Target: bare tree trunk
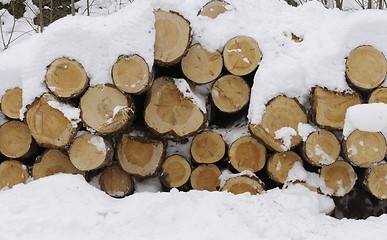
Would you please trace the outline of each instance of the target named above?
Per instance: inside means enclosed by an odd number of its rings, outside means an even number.
[[[87,0],[87,16],[90,16],[90,4],[89,0]]]
[[[368,0],[367,10],[368,9],[372,9],[372,0]]]
[[[50,5],[51,10],[50,8],[51,11],[50,12],[50,25],[53,21],[53,15],[54,7],[53,0],[51,0]]]
[[[341,10],[342,10],[343,4],[343,0],[335,0],[336,6],[336,8],[340,9]]]
[[[75,0],[71,0],[71,15],[74,16],[75,14]]]
[[[39,9],[40,13],[39,18],[40,31],[42,34],[44,26],[43,15],[43,0],[39,0]]]
[[[383,8],[383,0],[379,0],[379,6],[378,6],[381,11]]]

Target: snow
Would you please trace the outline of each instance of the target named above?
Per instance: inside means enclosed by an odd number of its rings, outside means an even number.
[[[300,181],[304,182],[313,187],[319,188],[321,184],[320,183],[320,178],[318,174],[316,173],[306,171],[301,162],[296,162],[292,165],[294,166],[289,170],[285,185],[286,187],[288,183],[296,181]]]
[[[64,103],[56,101],[57,100],[49,100],[51,101],[47,101],[47,104],[56,109],[62,112],[65,117],[71,122],[73,128],[76,128],[81,120],[80,117],[80,109]]]
[[[185,79],[173,79],[175,84],[178,89],[183,95],[184,97],[192,100],[195,105],[199,107],[199,108],[203,113],[207,113],[206,104],[205,100],[199,95],[194,93],[190,87]]]
[[[328,165],[332,164],[335,160],[322,149],[320,145],[316,144],[315,147],[315,153],[319,158],[319,163],[324,165]]]
[[[298,135],[301,136],[303,141],[306,141],[309,135],[313,132],[319,130],[316,127],[309,124],[303,123],[300,122],[298,125]]]
[[[282,128],[276,131],[275,134],[275,139],[282,139],[283,143],[281,146],[281,148],[285,151],[289,150],[291,146],[291,142],[292,138],[293,137],[297,135],[297,133],[293,128],[289,127],[282,127]]]
[[[104,154],[106,154],[107,150],[107,147],[105,143],[103,138],[99,136],[90,136],[92,137],[88,140],[88,144],[89,143],[95,146],[97,150],[98,151]]]

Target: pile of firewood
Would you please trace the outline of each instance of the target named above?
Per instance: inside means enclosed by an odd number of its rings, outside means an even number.
[[[23,121],[18,120],[22,102],[22,88],[9,89],[1,99],[1,110],[10,120],[0,127],[0,150],[3,160],[0,166],[0,188],[11,187],[15,184],[26,182],[30,175],[34,180],[60,172],[84,175],[88,179],[99,174],[99,182],[102,190],[114,197],[124,197],[134,192],[135,186],[133,177],[142,179],[157,175],[166,189],[177,188],[184,190],[194,189],[211,191],[220,190],[235,193],[249,192],[256,195],[268,188],[283,185],[293,165],[297,162],[310,172],[318,173],[324,187],[320,189],[305,182],[297,182],[317,191],[333,196],[342,196],[352,191],[356,180],[378,199],[387,199],[387,164],[383,161],[386,156],[386,139],[381,133],[356,130],[344,140],[342,132],[346,110],[351,106],[363,103],[387,102],[387,88],[380,87],[386,76],[387,63],[383,53],[370,46],[360,46],[352,51],[346,61],[346,74],[348,83],[354,90],[350,92],[336,92],[316,85],[310,92],[310,112],[295,99],[284,96],[277,96],[268,102],[260,124],[246,124],[252,134],[240,137],[231,144],[226,143],[223,136],[214,131],[217,123],[231,119],[246,119],[246,110],[250,97],[251,79],[264,55],[255,40],[247,36],[236,36],[227,42],[222,52],[210,52],[199,44],[191,45],[191,24],[179,13],[155,10],[156,35],[154,47],[155,66],[149,66],[140,55],[120,56],[111,68],[112,84],[89,85],[89,79],[83,66],[75,59],[70,59],[60,56],[47,67],[46,78],[47,92],[28,105]],[[183,142],[192,139],[189,159],[178,152],[167,157],[167,141]],[[226,11],[226,2],[212,1],[203,7],[199,14],[213,18]],[[227,179],[221,187],[219,178],[224,168],[240,174]],[[299,131],[302,124],[317,126],[303,139]],[[203,86],[208,87],[208,96],[203,97],[199,90]],[[293,40],[298,43],[303,40],[294,36]],[[256,173],[258,177],[248,174],[245,170]],[[181,74],[180,78],[171,77]]]

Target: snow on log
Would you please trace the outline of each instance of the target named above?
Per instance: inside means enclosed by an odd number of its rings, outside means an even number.
[[[89,81],[87,74],[82,65],[78,61],[65,58],[60,58],[53,61],[47,68],[45,83],[46,83],[48,89],[55,95],[60,98],[71,98],[78,97],[84,93],[88,87]]]
[[[232,167],[239,172],[244,172],[242,171],[248,170],[252,172],[257,172],[261,170],[265,166],[266,160],[266,149],[264,145],[263,145],[256,139],[251,136],[243,136],[234,141],[231,145],[228,152],[229,157],[229,161]]]
[[[383,163],[375,166],[373,166],[369,169],[368,169],[365,177],[364,184],[371,194],[378,198],[378,199],[385,200],[387,199],[387,183],[386,179],[387,177],[387,163]]]
[[[107,140],[100,136],[88,133],[85,133],[75,138],[75,139],[71,144],[68,151],[69,157],[73,165],[78,169],[82,171],[88,171],[92,170],[99,169],[106,166],[111,163],[113,156],[113,148],[111,144]]]
[[[310,134],[307,138],[305,142],[303,142],[302,148],[302,152],[305,159],[307,161],[314,166],[320,167],[324,165],[329,165],[336,161],[340,154],[341,150],[341,146],[339,141],[334,134],[326,130],[319,130]]]
[[[224,185],[221,189],[221,191],[226,191],[235,194],[249,193],[253,195],[259,194],[265,191],[265,186],[263,182],[257,177],[244,175],[240,175],[238,176],[232,177],[227,180]]]
[[[317,86],[312,89],[311,94],[311,105],[312,113],[314,120],[320,127],[332,130],[342,130],[344,125],[344,121],[346,112],[348,108],[354,105],[362,103],[362,99],[360,95],[356,93],[350,93],[338,92],[330,90]]]
[[[53,175],[59,173],[80,174],[84,176],[85,172],[77,169],[71,162],[67,154],[57,149],[47,149],[42,155],[38,157],[33,166],[32,171],[32,177],[36,180],[45,177]]]
[[[154,47],[154,58],[156,63],[163,66],[169,66],[178,63],[186,52],[191,42],[191,30],[190,23],[182,16],[176,12],[171,12],[160,10],[155,11],[155,31],[156,33]]]
[[[202,163],[215,163],[220,161],[225,156],[226,150],[226,145],[221,135],[213,131],[207,130],[197,135],[193,138],[190,150],[193,162],[201,164]]]
[[[385,79],[387,71],[387,62],[385,57],[382,52],[371,46],[360,46],[351,51],[347,59],[346,64],[346,73],[347,79],[350,85],[358,89],[363,90],[370,90],[374,89],[380,85]]]
[[[119,163],[123,169],[130,174],[136,176],[143,178],[148,177],[154,175],[161,165],[164,160],[165,150],[165,145],[162,141],[156,140],[151,139],[143,137],[134,137],[127,134],[123,134],[117,139],[116,153],[116,157]]]
[[[216,80],[211,89],[211,98],[216,108],[225,113],[235,113],[241,110],[246,107],[249,101],[250,97],[250,87],[243,78],[235,75],[226,75]]]
[[[29,175],[27,171],[27,168],[18,161],[16,160],[6,160],[0,164],[0,189],[7,188],[11,188],[15,185],[21,183],[26,183],[29,177]]]
[[[20,117],[20,110],[22,107],[22,89],[18,87],[15,88],[9,89],[8,89],[2,97],[1,100],[1,110],[5,116],[6,116],[12,119],[19,119]]]
[[[300,156],[296,153],[292,151],[286,151],[288,152],[279,153],[275,153],[269,157],[268,161],[267,162],[266,169],[269,177],[276,182],[282,184],[284,184],[288,176],[288,174],[290,170],[293,166],[295,162],[300,162],[298,163],[302,164],[302,160]]]
[[[221,172],[218,167],[213,164],[201,164],[193,170],[191,174],[190,181],[191,185],[194,190],[201,190],[214,191],[218,190],[220,184],[220,180],[219,178],[221,174]]]
[[[201,9],[198,15],[202,16],[206,16],[212,19],[214,19],[218,17],[221,14],[227,11],[228,9],[226,8],[230,5],[226,2],[221,0],[212,0],[204,5]]]
[[[160,181],[165,187],[169,189],[173,188],[177,188],[185,190],[190,178],[191,172],[191,166],[187,159],[181,155],[175,154],[166,158],[165,162],[162,164],[160,177]]]
[[[79,106],[81,111],[81,117],[84,124],[88,127],[90,131],[94,131],[98,134],[105,135],[119,132],[128,128],[133,120],[134,114],[134,104],[131,97],[124,94],[111,84],[101,84],[89,87],[85,94],[81,97]]]
[[[153,81],[153,71],[151,72],[149,71],[149,67],[145,60],[141,56],[137,55],[125,56],[124,55],[119,57],[115,63],[112,68],[112,77],[113,81],[117,88],[126,93],[137,94],[141,94],[148,90],[151,85]]]
[[[253,136],[264,142],[267,147],[278,152],[283,152],[287,151],[301,143],[302,139],[297,133],[298,125],[300,123],[307,123],[308,119],[304,109],[300,103],[296,99],[283,96],[278,96],[268,102],[266,106],[266,110],[263,116],[260,124],[249,124],[249,128]]]
[[[144,120],[146,125],[151,129],[158,134],[165,135],[170,134],[178,138],[193,135],[204,127],[206,120],[206,109],[204,101],[194,93],[184,79],[173,79],[169,77],[160,77],[155,80],[151,88],[147,93],[147,97],[145,105]]]
[[[253,39],[249,37],[243,36],[237,36],[237,37],[230,39],[226,44],[224,48],[223,53],[224,64],[227,70],[231,73],[235,75],[242,76],[246,75],[254,71],[258,66],[260,62],[262,57],[262,53],[259,47],[257,42]]]
[[[368,99],[368,103],[383,103],[387,104],[387,87],[382,87],[375,89],[370,95]]]
[[[386,154],[386,140],[384,136],[379,132],[372,132],[356,130],[350,134],[347,139],[343,141],[343,149],[344,157],[350,162],[354,165],[363,168],[368,168],[377,163],[383,160]]]
[[[131,176],[125,171],[117,164],[112,164],[104,169],[101,174],[99,178],[99,183],[102,190],[107,193],[110,197],[121,198],[129,195],[134,192],[134,183]]]

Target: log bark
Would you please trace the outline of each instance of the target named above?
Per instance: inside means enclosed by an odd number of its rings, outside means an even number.
[[[79,106],[81,110],[81,117],[84,124],[88,127],[90,131],[93,131],[101,135],[116,133],[127,129],[130,125],[134,117],[134,104],[132,98],[124,94],[111,84],[101,84],[90,87],[82,97]]]
[[[277,96],[266,104],[266,110],[263,116],[260,124],[249,124],[249,129],[253,136],[261,140],[269,148],[278,152],[284,152],[289,150],[301,143],[302,139],[297,132],[299,122],[300,123],[307,123],[308,121],[307,116],[303,107],[296,99],[283,96]]]
[[[387,87],[382,87],[375,89],[370,95],[368,99],[368,103],[383,103],[387,104]]]
[[[32,135],[38,144],[40,146],[50,148],[64,148],[68,146],[74,137],[77,131],[77,124],[75,124],[66,117],[63,112],[58,109],[50,106],[54,104],[56,105],[61,104],[53,95],[49,94],[44,94],[39,98],[34,101],[31,105],[27,106],[27,111],[25,114],[25,122],[29,128]],[[63,106],[70,107],[69,105],[65,105]]]
[[[311,92],[311,105],[313,118],[316,123],[321,127],[330,130],[342,130],[344,125],[345,115],[348,108],[354,105],[363,103],[361,96],[356,93],[350,93],[338,92],[330,90],[318,86],[313,88]]]
[[[259,47],[257,42],[253,39],[249,37],[243,36],[237,36],[237,37],[230,39],[226,44],[224,48],[223,53],[224,64],[227,70],[231,73],[235,75],[242,76],[246,75],[254,71],[258,66],[260,62],[262,57],[262,53]]]
[[[264,184],[260,179],[256,177],[247,176],[241,175],[243,176],[239,176],[233,177],[227,180],[225,184],[222,188],[221,191],[226,191],[235,194],[249,193],[252,195],[256,195],[261,193],[265,191],[265,187],[266,188]]]
[[[113,81],[117,88],[126,93],[135,94],[141,94],[147,91],[151,85],[153,81],[153,70],[150,72],[149,67],[145,60],[139,55],[132,55],[130,56],[120,56],[115,63],[112,68],[112,77]]]
[[[346,194],[351,191],[355,184],[357,179],[357,175],[351,165],[345,161],[339,160],[330,165],[324,166],[321,169],[320,176],[320,180],[322,184],[320,188],[323,193],[327,195],[340,197]]]
[[[223,66],[223,59],[221,54],[219,51],[209,52],[203,47],[199,44],[195,44],[189,48],[187,54],[182,58],[181,63],[181,67],[184,74],[188,79],[197,84],[205,84],[210,82],[216,79],[220,74],[222,70]]]
[[[191,174],[190,181],[191,185],[194,190],[199,190],[214,191],[218,190],[220,184],[220,180],[219,178],[221,174],[221,172],[218,167],[213,164],[201,164],[193,170]]]
[[[212,19],[214,19],[218,17],[221,14],[229,10],[226,8],[230,5],[226,2],[221,0],[213,0],[211,1],[210,1],[203,6],[199,12],[198,15],[202,16],[206,16]]]
[[[12,119],[19,119],[20,117],[20,110],[22,106],[22,89],[18,87],[7,90],[1,99],[1,110],[5,116],[6,116]]]
[[[238,139],[232,143],[228,151],[229,161],[233,168],[239,172],[244,172],[242,171],[248,170],[252,172],[257,172],[261,170],[264,166],[266,162],[266,150],[265,146],[260,143],[260,142],[251,136],[245,136]]]
[[[74,139],[69,148],[68,152],[70,160],[74,166],[78,169],[82,171],[88,171],[102,168],[110,164],[112,160],[113,156],[113,148],[111,144],[107,140],[100,136],[88,133],[84,133],[86,134],[81,135]]]
[[[363,168],[368,168],[384,159],[386,152],[386,140],[382,134],[378,132],[369,132],[358,130],[353,131],[347,138],[347,139],[343,141],[343,147],[344,157],[350,162],[354,165]]]
[[[198,104],[194,102],[193,98],[197,97],[189,88],[187,83],[183,80],[166,77],[162,77],[155,80],[153,85],[147,93],[147,97],[145,107],[144,120],[146,125],[156,133],[164,136],[169,135],[179,138],[194,135],[203,128],[207,118]],[[183,92],[177,87],[177,83],[184,87],[187,86],[186,90]],[[178,81],[182,81],[179,84]]]
[[[30,131],[28,127],[22,122],[16,120],[12,120],[3,124],[0,128],[0,152],[5,156],[9,158],[17,159],[24,159],[30,157],[37,149],[36,143],[33,139]]]
[[[156,63],[162,66],[169,66],[178,63],[186,52],[191,42],[191,30],[190,23],[182,16],[178,13],[169,11],[157,10],[155,13],[155,32],[156,32],[154,48],[154,58]]]
[[[385,80],[387,71],[387,62],[385,57],[382,52],[371,46],[360,46],[351,51],[347,59],[346,64],[346,74],[348,83],[353,87],[365,91],[374,89],[381,85],[384,80]]]
[[[164,160],[165,152],[165,145],[162,141],[145,138],[135,137],[131,136],[128,134],[122,134],[119,138],[117,143],[116,152],[116,157],[119,163],[123,169],[130,174],[136,176],[143,178],[151,176],[155,174],[160,167]]]
[[[266,168],[269,178],[280,184],[284,184],[288,176],[289,171],[291,170],[295,162],[299,162],[302,166],[302,160],[300,156],[296,153],[292,151],[286,151],[288,152],[279,153],[275,153],[269,157],[269,158],[266,165]]]
[[[71,162],[67,154],[59,150],[55,149],[48,149],[40,156],[38,158],[35,162],[32,169],[32,177],[36,180],[45,177],[53,175],[58,173],[79,174],[85,176],[85,172],[77,169]]]
[[[29,175],[27,171],[27,168],[18,161],[16,160],[6,160],[0,164],[0,189],[7,187],[7,188],[11,188],[15,185],[21,183],[26,183],[29,177]]]
[[[185,157],[175,154],[166,158],[165,162],[162,164],[160,177],[160,181],[165,187],[169,189],[174,188],[185,190],[187,189],[186,185],[188,184],[190,178],[191,172],[191,166]]]
[[[387,163],[383,163],[375,166],[373,166],[369,169],[367,171],[364,182],[363,182],[369,192],[376,197],[381,200],[386,200],[387,198],[387,184],[386,180],[387,172]]]
[[[215,163],[220,161],[225,156],[226,150],[226,145],[221,135],[215,132],[208,130],[206,130],[197,135],[193,138],[190,150],[193,162],[201,164],[202,163]]]
[[[307,161],[314,166],[319,167],[325,165],[329,165],[336,161],[340,154],[341,150],[341,146],[339,141],[334,134],[326,130],[320,130],[312,133],[308,136],[305,142],[303,142],[302,148],[302,152],[305,159]]]
[[[73,98],[78,97],[83,94],[86,90],[89,83],[89,79],[82,65],[78,61],[65,58],[60,58],[53,61],[47,68],[46,77],[45,82],[48,89],[55,95],[60,98]]]
[[[234,113],[238,112],[247,106],[250,98],[250,88],[244,79],[238,76],[232,75],[226,75],[216,80],[211,89],[211,97],[214,104],[216,108],[225,113]]]
[[[112,164],[104,169],[101,174],[99,179],[99,183],[102,190],[110,196],[117,198],[122,198],[129,195],[134,193],[134,183],[132,177],[117,164]]]

